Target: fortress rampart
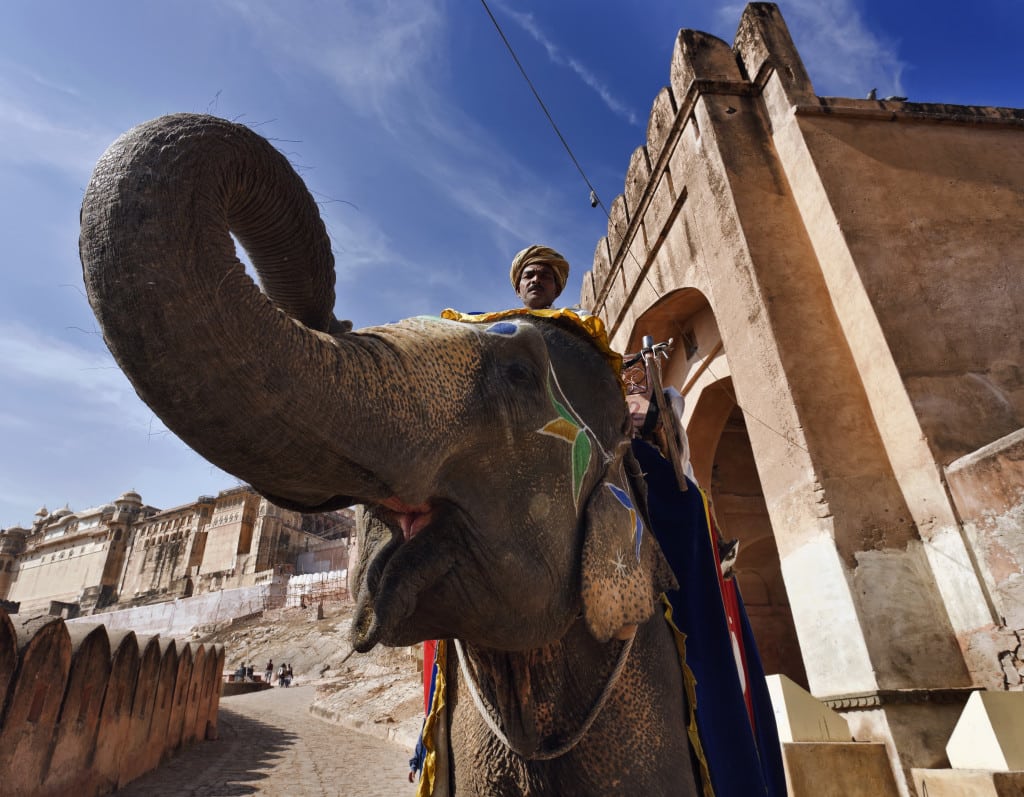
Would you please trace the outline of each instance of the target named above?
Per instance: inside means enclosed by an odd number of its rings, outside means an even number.
[[[83,797],[110,793],[167,760],[176,750],[195,741],[215,738],[224,655],[223,646],[184,644],[158,637],[141,637],[130,631],[108,631],[104,625],[66,624],[62,619],[44,616],[17,623],[0,610],[0,773],[0,794],[36,797],[74,794]]]

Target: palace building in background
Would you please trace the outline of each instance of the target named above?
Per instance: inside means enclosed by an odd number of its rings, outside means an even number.
[[[274,573],[314,572],[322,559],[335,569],[347,567],[347,543],[353,525],[351,510],[307,515],[277,507],[248,487],[240,486],[165,511],[144,504],[140,495],[130,490],[112,503],[77,512],[65,507],[51,513],[44,507],[39,510],[30,529],[15,527],[0,531],[0,602],[23,615],[47,613],[73,617],[103,610],[121,609],[260,583]]]

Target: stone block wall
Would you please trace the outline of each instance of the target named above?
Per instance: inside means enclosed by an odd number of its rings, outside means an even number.
[[[183,746],[197,740],[215,738],[224,653],[223,646],[182,644],[170,639],[136,637],[134,632],[109,632],[104,625],[77,624],[72,627],[59,618],[39,617],[14,623],[6,613],[0,612],[0,763],[3,793],[37,797],[73,794],[79,797],[107,794],[160,764]]]

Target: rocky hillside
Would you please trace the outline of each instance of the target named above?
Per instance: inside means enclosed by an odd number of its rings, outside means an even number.
[[[355,653],[345,659],[352,649],[347,639],[353,606],[348,602],[324,603],[321,619],[313,609],[284,609],[270,610],[203,635],[200,641],[224,643],[226,650],[226,669],[233,670],[243,663],[253,663],[256,672],[262,674],[268,659],[273,659],[275,670],[283,661],[291,664],[297,682],[316,686],[311,712],[327,720],[348,726],[369,734],[389,739],[410,749],[415,745],[423,717],[423,701],[420,668],[421,648],[378,648],[365,655]]]

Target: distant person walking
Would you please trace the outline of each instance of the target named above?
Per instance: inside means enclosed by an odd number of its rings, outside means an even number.
[[[274,673],[273,660],[269,659],[266,665],[264,677],[265,682],[271,685]]]
[[[277,683],[279,687],[285,686],[286,666],[283,662],[279,667],[277,673]]]

